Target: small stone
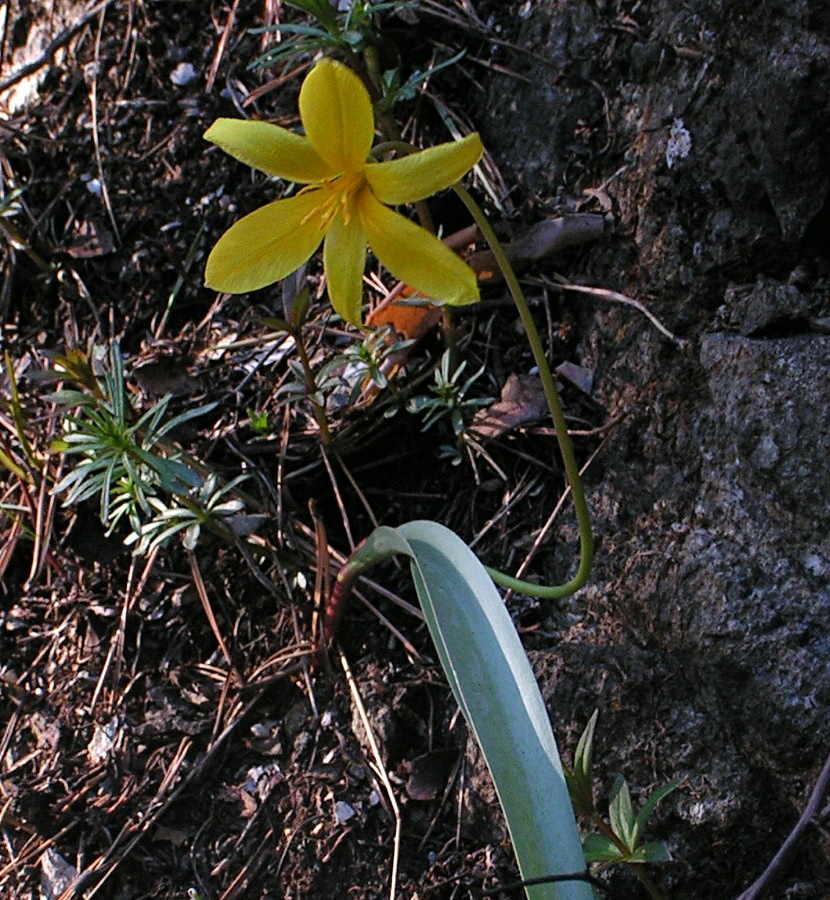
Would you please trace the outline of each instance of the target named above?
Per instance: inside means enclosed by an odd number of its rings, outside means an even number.
[[[674,120],[670,131],[665,153],[666,164],[671,169],[678,160],[685,159],[689,155],[692,145],[691,135],[685,126],[683,120],[678,118]]]
[[[171,74],[170,79],[175,86],[181,87],[185,87],[192,83],[198,77],[195,69],[191,63],[183,62],[178,64]]]
[[[356,810],[348,803],[344,801],[336,801],[334,810],[337,824],[341,825],[347,822],[356,815]]]

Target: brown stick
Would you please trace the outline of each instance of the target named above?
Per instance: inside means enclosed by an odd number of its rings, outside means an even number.
[[[0,92],[4,91],[49,63],[56,52],[70,41],[84,26],[109,5],[112,0],[101,0],[80,17],[74,25],[61,31],[48,45],[40,57],[23,66],[7,78],[0,80]]]
[[[736,900],[756,900],[767,889],[789,858],[809,825],[818,812],[824,795],[830,783],[830,756],[828,756],[804,810],[795,826],[762,874],[752,885],[739,896]]]
[[[201,602],[212,631],[231,671],[237,676],[239,683],[243,681],[236,671],[232,657],[223,636],[212,608],[208,592],[201,573],[196,556],[192,551],[187,551],[194,585]]]
[[[571,215],[544,219],[504,246],[504,250],[512,267],[520,270],[535,262],[561,254],[564,250],[598,240],[606,231],[605,217],[598,214],[578,213]],[[492,251],[487,250],[471,254],[467,262],[477,273],[481,282],[488,283],[499,280],[502,276]]]

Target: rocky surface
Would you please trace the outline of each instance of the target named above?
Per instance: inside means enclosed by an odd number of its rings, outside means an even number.
[[[608,776],[619,770],[644,787],[683,777],[686,787],[666,803],[663,831],[675,855],[669,877],[680,897],[730,897],[753,880],[791,828],[830,747],[830,574],[828,450],[830,443],[830,340],[827,336],[830,65],[827,4],[654,1],[642,4],[539,2],[522,6],[526,17],[501,21],[505,38],[534,50],[509,92],[495,75],[482,127],[489,147],[531,198],[567,197],[600,186],[618,214],[618,237],[581,258],[585,282],[615,288],[643,300],[693,346],[680,351],[631,310],[577,297],[563,307],[585,325],[581,360],[597,372],[594,394],[610,415],[627,414],[589,480],[599,546],[594,580],[558,622],[562,644],[536,658],[560,732],[570,735],[599,706],[598,739]],[[827,842],[814,831],[776,896],[819,898],[830,886]]]

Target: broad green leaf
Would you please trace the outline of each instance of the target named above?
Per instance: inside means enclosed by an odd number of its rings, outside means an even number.
[[[492,775],[506,819],[523,880],[554,874],[584,873],[586,866],[560,759],[544,703],[525,652],[508,613],[492,581],[480,561],[457,535],[438,523],[417,520],[395,529],[383,529],[388,547],[394,544],[387,532],[392,531],[406,544],[422,609],[453,693],[480,745]],[[592,900],[592,890],[585,881],[574,880],[526,887],[528,900]]]
[[[585,857],[588,863],[609,863],[618,862],[623,859],[623,853],[609,836],[598,833],[591,833],[584,837],[582,844]]]
[[[633,854],[626,858],[626,863],[661,863],[671,861],[671,856],[667,849],[661,842],[649,841],[640,846]]]

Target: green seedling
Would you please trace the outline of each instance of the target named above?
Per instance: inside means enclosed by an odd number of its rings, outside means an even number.
[[[611,789],[607,822],[597,808],[594,792],[593,745],[598,711],[594,711],[580,738],[574,756],[573,766],[564,770],[570,796],[576,813],[597,829],[583,837],[583,848],[587,862],[603,869],[619,863],[634,864],[667,862],[671,858],[665,846],[658,841],[645,841],[643,836],[646,824],[660,801],[680,785],[681,781],[673,781],[659,788],[648,797],[639,811],[635,812],[628,784],[622,775],[617,776]],[[642,871],[634,870],[652,897],[660,898],[661,894]]]
[[[493,402],[495,398],[489,397],[474,398],[466,396],[484,372],[483,366],[466,380],[461,380],[466,366],[466,361],[462,361],[456,369],[452,370],[452,353],[448,349],[442,356],[440,364],[434,371],[434,384],[430,386],[430,395],[418,395],[410,399],[407,409],[410,413],[423,416],[424,423],[422,430],[426,431],[440,422],[448,419],[453,434],[457,439],[463,436],[468,420],[476,410]]]
[[[417,5],[418,0],[394,0],[390,2],[372,2],[368,0],[353,0],[337,12],[327,0],[286,0],[286,4],[307,13],[316,21],[315,25],[285,23],[252,30],[254,34],[277,32],[280,36],[291,35],[256,59],[250,68],[258,68],[313,55],[317,53],[337,51],[348,54],[360,54],[377,42],[378,38],[375,22],[377,14],[388,11],[400,12]]]
[[[63,435],[50,443],[51,452],[80,457],[80,462],[53,487],[54,494],[64,494],[64,506],[76,505],[95,496],[98,500],[101,520],[111,534],[125,517],[134,531],[140,532],[143,522],[153,514],[149,499],[160,494],[185,495],[202,484],[202,477],[182,460],[182,453],[167,437],[174,429],[212,409],[215,404],[195,408],[171,417],[169,413],[170,396],[166,396],[141,415],[136,410],[126,389],[123,358],[117,341],[110,344],[108,360],[101,375],[96,374],[92,360],[76,349],[55,360],[55,378],[75,383],[76,387],[60,389],[49,397],[62,414]]]
[[[389,325],[367,332],[362,340],[356,341],[321,367],[317,377],[317,385],[324,396],[328,409],[332,404],[330,398],[337,394],[336,406],[354,406],[367,390],[381,391],[389,387],[388,371],[396,355],[411,347],[414,340],[391,340]]]
[[[598,863],[603,867],[617,863],[646,863],[667,862],[671,858],[665,846],[661,842],[643,840],[643,831],[648,820],[660,801],[680,785],[681,781],[673,781],[652,792],[639,811],[635,813],[628,785],[623,776],[617,775],[611,790],[609,804],[609,820],[613,836],[601,833],[588,834],[582,842],[588,863]]]
[[[418,95],[420,86],[424,83],[427,76],[431,77],[442,70],[452,66],[461,60],[467,52],[463,50],[447,59],[430,67],[428,72],[417,70],[410,75],[406,81],[402,81],[400,69],[385,70],[382,74],[382,85],[383,95],[378,104],[378,111],[383,114],[390,112],[395,104],[400,101],[412,100]]]
[[[187,495],[175,494],[167,502],[156,495],[147,499],[152,511],[152,518],[142,524],[139,532],[133,531],[125,540],[126,546],[135,545],[133,552],[135,556],[145,556],[164,545],[175,535],[181,535],[184,548],[190,552],[195,549],[203,528],[208,528],[225,536],[237,537],[241,534],[235,526],[235,519],[244,509],[244,502],[231,494],[248,476],[238,476],[226,485],[220,486],[215,475],[209,475],[199,488]]]

